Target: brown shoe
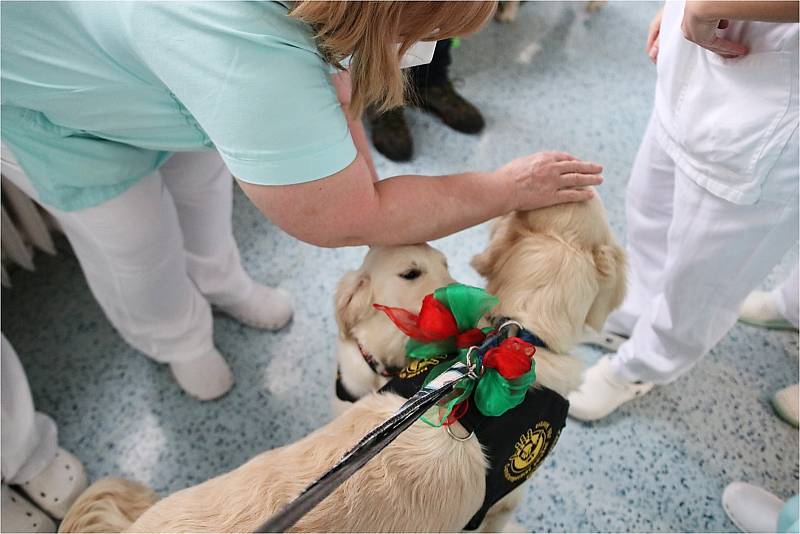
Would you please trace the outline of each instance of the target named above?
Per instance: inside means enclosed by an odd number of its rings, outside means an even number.
[[[419,107],[437,116],[447,125],[460,132],[471,134],[479,133],[484,127],[484,120],[479,110],[455,91],[450,81],[440,85],[434,85],[420,91],[415,103]]]
[[[366,111],[370,126],[373,145],[376,150],[392,161],[400,162],[409,161],[413,153],[413,144],[411,135],[405,119],[402,107],[398,107],[381,114],[370,108]]]

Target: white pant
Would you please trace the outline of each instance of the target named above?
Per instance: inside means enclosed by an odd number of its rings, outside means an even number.
[[[800,326],[800,274],[796,266],[791,275],[779,286],[771,292],[778,305],[778,309],[784,317],[796,327]]]
[[[621,308],[610,317],[606,325],[609,330],[632,335],[611,360],[612,368],[621,376],[631,381],[643,380],[660,384],[669,383],[687,371],[722,338],[737,320],[739,304],[769,273],[798,239],[798,140],[796,131],[763,184],[761,200],[752,205],[737,205],[717,197],[696,184],[678,169],[656,140],[656,120],[652,117],[633,166],[627,193],[629,292]]]
[[[0,460],[3,482],[11,484],[22,483],[39,474],[53,459],[57,450],[57,431],[55,423],[49,416],[35,411],[26,375],[13,347],[3,335],[0,346],[0,407],[2,431],[0,438],[2,453]]]
[[[177,153],[154,174],[142,180],[122,194],[100,205],[82,210],[67,212],[45,206],[59,221],[77,256],[92,292],[110,320],[126,341],[155,360],[163,362],[185,361],[208,353],[213,348],[211,304],[226,306],[245,300],[254,283],[242,268],[238,249],[232,234],[232,178],[216,151],[192,153]],[[3,174],[36,200],[36,192],[6,146],[2,146]]]

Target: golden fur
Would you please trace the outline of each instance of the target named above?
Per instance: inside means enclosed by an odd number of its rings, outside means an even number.
[[[302,519],[292,530],[299,532],[449,531],[461,529],[480,506],[483,497],[485,463],[476,439],[461,443],[451,439],[444,431],[417,422]],[[233,471],[173,494],[157,502],[126,528],[126,532],[251,532],[306,487],[372,428],[390,416],[404,401],[395,394],[371,394],[356,403],[340,417],[295,443],[262,453]],[[145,495],[129,509],[125,505],[135,500],[129,496],[124,504],[113,491],[98,491],[98,486],[109,486],[109,478],[91,486],[71,508],[61,525],[60,532],[113,532],[138,510],[149,504]]]
[[[337,363],[343,385],[353,395],[358,398],[379,389],[389,380],[373,372],[365,362],[358,348],[359,344],[379,362],[384,366],[398,368],[405,366],[406,362],[405,350],[406,336],[394,326],[384,313],[372,308],[376,303],[418,312],[424,297],[440,287],[446,286],[454,281],[448,271],[446,259],[441,252],[426,244],[408,246],[372,247],[357,270],[346,273],[338,283],[335,299],[335,314],[339,333],[337,343]],[[336,415],[349,407],[349,403],[334,399],[333,408]],[[413,280],[404,279],[400,275],[411,271],[416,268],[420,274]]]
[[[497,219],[493,225],[489,249],[473,258],[472,265],[487,281],[487,290],[499,298],[500,304],[491,312],[496,316],[513,318],[538,335],[551,350],[538,349],[536,355],[537,383],[552,389],[565,396],[579,385],[582,367],[579,361],[567,352],[581,340],[585,326],[599,331],[610,312],[621,304],[625,294],[625,253],[612,233],[599,196],[585,202],[565,204],[526,212],[513,213]]]
[[[508,215],[495,222],[489,248],[473,260],[473,265],[488,281],[488,290],[501,298],[496,314],[513,317],[540,336],[555,351],[537,350],[537,383],[565,395],[579,382],[580,364],[566,352],[577,342],[585,325],[599,330],[608,313],[621,303],[624,293],[624,255],[610,231],[599,197],[591,201]],[[72,507],[61,525],[60,532],[252,531],[322,473],[369,430],[391,415],[404,401],[396,395],[371,393],[352,405],[341,416],[296,443],[262,453],[235,470],[173,494],[155,503],[152,492],[140,485],[116,479],[104,479],[91,486]],[[362,532],[393,531],[455,531],[461,529],[483,502],[486,460],[475,436],[462,443],[453,439],[443,430],[417,422],[297,524],[294,531],[339,531]],[[425,245],[418,248],[377,247],[363,269],[345,276],[337,291],[336,306],[341,341],[355,334],[374,336],[376,346],[393,336],[394,327],[386,320],[379,321],[369,305],[374,301],[413,308],[419,305],[419,295],[449,277],[443,257]],[[437,276],[422,281],[416,291],[392,293],[396,266],[415,253],[437,265]],[[484,531],[498,531],[504,527],[522,497],[521,487],[493,506],[480,528]],[[464,430],[456,422],[454,432],[463,436]],[[395,344],[402,348],[403,336]]]

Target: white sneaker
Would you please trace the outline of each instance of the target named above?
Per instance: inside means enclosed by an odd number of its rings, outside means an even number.
[[[0,532],[9,533],[21,532],[28,533],[51,533],[56,532],[56,526],[51,518],[16,491],[3,484],[0,490]]]
[[[254,289],[248,298],[234,305],[224,306],[217,306],[220,310],[247,325],[255,328],[271,330],[278,330],[287,324],[293,316],[293,308],[291,295],[283,289],[273,288],[259,284],[254,284]]]
[[[40,508],[56,519],[62,519],[69,508],[80,495],[88,486],[87,477],[83,466],[79,459],[69,452],[59,447],[54,458],[44,470],[29,480],[19,484],[19,488]]]
[[[234,383],[234,376],[224,357],[213,347],[209,353],[191,360],[170,363],[170,368],[175,379],[182,389],[190,395],[200,400],[211,400],[221,397],[231,389]]]
[[[776,392],[771,399],[771,403],[775,411],[779,417],[793,426],[798,427],[798,415],[800,400],[800,390],[797,383]]]
[[[784,317],[780,311],[774,297],[770,292],[758,291],[753,291],[747,297],[740,307],[739,318],[741,322],[755,326],[771,329],[782,330],[797,330],[797,328]]]
[[[580,388],[568,395],[569,407],[569,415],[579,420],[586,421],[594,421],[607,416],[623,404],[650,391],[655,385],[651,383],[631,383],[617,376],[611,368],[609,356],[604,356],[593,366],[586,370]]]
[[[779,513],[784,503],[780,498],[761,488],[744,482],[732,482],[724,489],[722,497],[722,505],[729,518],[742,532],[749,533],[776,532]]]

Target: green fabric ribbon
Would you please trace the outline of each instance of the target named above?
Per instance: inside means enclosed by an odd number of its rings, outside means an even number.
[[[469,347],[481,345],[490,328],[476,329],[481,318],[498,303],[498,299],[480,288],[459,284],[452,284],[435,291],[432,296],[438,303],[431,301],[430,296],[426,297],[419,315],[414,315],[402,310],[379,306],[399,328],[410,336],[406,346],[407,355],[410,359],[421,360],[452,354],[453,358],[436,366],[430,372],[425,380],[426,384],[457,362],[466,363]],[[455,407],[472,395],[477,408],[486,416],[499,416],[523,401],[528,388],[535,380],[535,363],[531,360],[530,370],[520,376],[510,379],[501,375],[497,369],[486,367],[479,361],[472,361],[477,379],[464,378],[454,387],[454,394],[423,416],[422,420],[432,426],[442,426]]]

